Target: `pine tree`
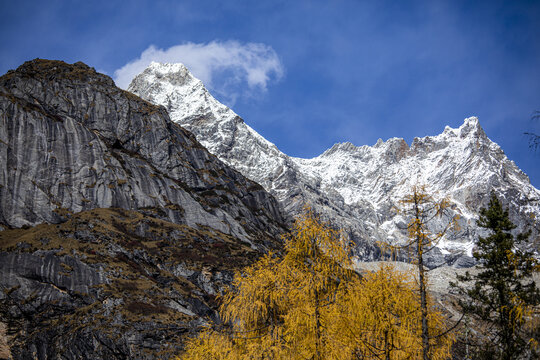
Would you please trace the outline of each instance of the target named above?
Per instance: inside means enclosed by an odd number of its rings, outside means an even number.
[[[527,335],[527,324],[533,324],[533,306],[540,303],[540,294],[532,278],[533,271],[538,271],[538,263],[533,257],[531,252],[523,251],[515,247],[530,236],[530,231],[513,236],[511,231],[517,227],[509,220],[508,210],[504,209],[497,197],[493,193],[488,207],[480,209],[479,226],[490,231],[490,236],[478,238],[477,248],[472,254],[478,262],[478,273],[472,274],[468,272],[463,276],[457,276],[461,284],[451,284],[467,299],[459,302],[463,312],[484,325],[486,340],[475,356],[481,359],[501,359],[506,360],[523,358],[524,354],[534,352],[535,339]]]

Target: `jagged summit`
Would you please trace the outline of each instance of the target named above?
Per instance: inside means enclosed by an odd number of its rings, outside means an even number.
[[[180,63],[159,63],[153,61],[144,71],[143,73],[146,78],[155,80],[152,83],[147,83],[148,85],[163,86],[167,83],[176,86],[188,85],[192,87],[195,83],[199,83],[202,87],[202,82],[194,77],[189,71],[186,66]],[[155,81],[160,79],[159,83]],[[133,81],[135,81],[136,77]]]
[[[470,117],[465,119],[462,125],[456,129],[446,126],[442,134],[434,136],[428,136],[421,138],[414,138],[411,147],[423,146],[427,143],[439,143],[453,141],[452,138],[468,139],[468,142],[471,138],[486,140],[491,143],[483,130],[477,117]],[[327,150],[322,153],[319,157],[324,157],[335,156],[339,153],[360,154],[376,149],[380,149],[384,152],[390,151],[398,149],[402,152],[406,152],[410,147],[403,138],[394,137],[384,141],[380,137],[372,147],[365,145],[357,146],[349,142],[337,143]]]
[[[535,237],[540,231],[540,225],[533,219],[540,216],[540,192],[531,185],[528,178],[484,132],[477,117],[467,117],[458,129],[446,127],[441,134],[414,139],[410,145],[400,138],[380,140],[373,146],[356,146],[350,143],[338,143],[316,158],[306,159],[290,157],[281,152],[238,118],[234,112],[216,101],[198,80],[175,87],[169,82],[162,83],[154,77],[145,75],[153,70],[149,68],[133,80],[129,90],[152,102],[165,106],[169,110],[172,120],[189,128],[210,151],[251,179],[258,182],[274,195],[289,214],[293,215],[299,212],[304,204],[308,203],[334,224],[346,230],[358,245],[356,250],[359,257],[367,259],[379,256],[374,242],[381,241],[399,242],[405,238],[404,221],[392,209],[414,184],[427,184],[436,197],[449,197],[452,203],[453,211],[461,216],[460,224],[462,228],[458,233],[448,236],[440,247],[440,254],[431,259],[432,265],[444,261],[463,265],[472,263],[467,256],[459,260],[461,254],[470,255],[480,230],[475,223],[479,208],[486,205],[491,191],[495,191],[510,209],[513,221],[519,224],[519,229],[532,226]]]
[[[458,129],[460,136],[465,136],[471,133],[485,134],[480,124],[478,117],[474,116],[464,119],[464,122]]]
[[[471,116],[473,117],[466,118],[461,126],[457,129],[446,126],[442,134],[440,135],[446,135],[452,137],[466,138],[467,137],[483,138],[484,139],[489,140],[482,127],[479,120],[477,116]]]
[[[146,69],[151,69],[156,73],[161,73],[165,75],[173,73],[178,73],[182,74],[187,77],[192,76],[191,74],[185,65],[181,63],[163,63],[152,61]]]

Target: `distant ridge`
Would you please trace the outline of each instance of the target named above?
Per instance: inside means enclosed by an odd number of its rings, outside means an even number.
[[[495,192],[510,209],[512,220],[518,224],[518,231],[531,226],[534,240],[528,245],[538,251],[540,247],[540,226],[537,219],[540,214],[540,192],[530,184],[528,177],[505,155],[501,148],[487,137],[476,117],[467,118],[458,129],[447,127],[441,135],[414,139],[410,146],[402,139],[379,140],[374,146],[355,146],[349,143],[337,144],[319,156],[312,159],[292,158],[283,153],[248,126],[238,115],[212,97],[200,80],[196,79],[183,65],[153,63],[133,80],[128,90],[155,104],[163,105],[169,112],[172,120],[192,131],[200,142],[214,154],[249,178],[259,183],[275,196],[288,214],[296,215],[305,203],[309,203],[328,220],[347,231],[356,244],[355,254],[361,259],[373,259],[379,257],[379,249],[374,245],[378,241],[400,242],[406,237],[405,220],[391,210],[415,183],[425,183],[436,197],[448,196],[452,203],[453,212],[461,216],[459,232],[451,234],[442,242],[438,252],[428,262],[432,267],[446,262],[458,266],[469,266],[473,263],[470,255],[480,231],[475,223],[479,208],[486,205],[491,191]]]

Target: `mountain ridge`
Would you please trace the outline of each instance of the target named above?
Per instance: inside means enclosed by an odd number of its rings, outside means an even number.
[[[256,189],[259,185],[246,179],[209,153],[191,133],[171,121],[165,109],[150,103],[114,86],[113,80],[81,63],[70,64],[46,60],[36,60],[22,65],[17,70],[0,77],[0,94],[4,100],[0,109],[3,113],[0,137],[0,151],[5,159],[0,177],[2,199],[1,203],[0,222],[10,226],[35,225],[41,222],[60,222],[62,217],[61,212],[77,212],[98,207],[117,207],[132,209],[161,206],[173,222],[184,222],[192,226],[198,223],[229,232],[248,240],[247,233],[235,218],[234,211],[231,215],[204,201],[204,197],[216,197],[234,203],[265,208],[264,216],[276,219],[280,217],[279,207],[273,199]],[[235,183],[242,183],[243,188],[238,187]],[[245,209],[246,217],[251,212]]]
[[[288,230],[279,205],[273,196],[207,151],[189,131],[171,121],[164,107],[155,105],[115,86],[113,80],[82,63],[68,64],[62,61],[35,59],[0,77],[0,353],[14,359],[169,359],[181,353],[184,341],[210,319],[216,319],[217,297],[231,282],[235,272],[251,264],[265,252],[282,248],[281,235]]]
[[[373,146],[339,143],[312,159],[289,157],[247,125],[235,112],[218,102],[184,66],[154,64],[134,81],[144,99],[114,86],[114,81],[84,64],[35,59],[0,77],[0,351],[16,359],[62,357],[68,359],[170,358],[182,351],[183,341],[209,319],[215,319],[216,297],[232,279],[234,272],[255,261],[266,249],[280,249],[280,237],[293,217],[308,203],[326,220],[345,231],[355,243],[356,268],[363,268],[361,261],[385,259],[378,241],[398,243],[406,238],[407,219],[392,210],[413,183],[427,181],[435,197],[449,196],[454,214],[460,214],[461,231],[449,235],[426,261],[429,267],[448,265],[470,268],[474,263],[469,255],[480,232],[475,223],[478,210],[493,189],[508,207],[519,231],[532,226],[534,238],[526,245],[538,251],[539,191],[532,186],[525,175],[483,131],[477,118],[469,118],[457,129],[447,128],[439,135],[413,139],[410,145],[398,137],[378,142]],[[434,222],[435,229],[445,221]]]
[[[262,186],[276,197],[287,214],[295,216],[307,202],[327,220],[346,231],[357,245],[355,253],[360,259],[374,259],[381,255],[376,242],[403,242],[406,237],[402,219],[391,210],[414,184],[427,184],[436,198],[449,196],[456,215],[461,215],[460,231],[447,237],[440,248],[441,252],[432,259],[431,265],[456,262],[472,264],[471,254],[475,239],[483,233],[475,224],[479,208],[486,205],[491,191],[495,192],[510,209],[512,219],[518,223],[518,231],[532,226],[533,232],[532,247],[538,251],[540,226],[533,218],[540,216],[540,191],[532,186],[528,178],[504,153],[500,147],[488,138],[476,117],[467,118],[459,128],[446,127],[440,135],[413,138],[410,146],[401,138],[392,138],[385,141],[380,140],[373,146],[356,146],[350,143],[338,143],[315,158],[303,159],[286,155],[250,127],[232,110],[215,100],[201,82],[186,69],[181,73],[175,73],[172,64],[153,63],[134,78],[128,89],[150,102],[165,106],[172,120],[191,130],[200,142],[219,158]],[[179,88],[166,80],[180,77],[176,81],[183,84]]]

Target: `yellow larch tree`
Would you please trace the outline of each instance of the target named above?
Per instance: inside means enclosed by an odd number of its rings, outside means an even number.
[[[427,192],[426,187],[422,185],[414,185],[411,192],[400,201],[402,207],[400,210],[404,215],[410,217],[408,228],[408,232],[409,242],[402,247],[413,250],[417,269],[419,288],[419,300],[421,312],[421,318],[422,356],[423,360],[429,360],[434,358],[433,352],[431,348],[431,339],[436,339],[441,336],[430,331],[429,319],[430,321],[427,285],[427,270],[424,264],[424,255],[436,247],[439,242],[451,228],[457,228],[458,215],[453,217],[448,216],[447,211],[450,205],[449,201],[445,198],[437,200]],[[429,225],[437,217],[447,217],[443,227],[435,231],[431,231]]]
[[[282,256],[271,254],[266,255],[253,265],[236,274],[232,286],[221,299],[220,315],[223,325],[209,324],[199,335],[188,342],[182,359],[349,359],[419,359],[418,354],[421,348],[421,332],[418,325],[421,312],[417,301],[418,293],[411,280],[386,267],[373,274],[367,274],[363,278],[351,270],[347,240],[342,234],[323,222],[308,209],[295,223],[291,234],[285,237],[285,250]],[[448,350],[451,338],[441,336],[441,341],[433,343],[432,350],[437,356],[432,359],[443,359]],[[442,317],[437,312],[430,312],[430,327],[441,329]],[[378,356],[372,356],[375,350]]]
[[[322,222],[310,211],[306,211],[295,223],[292,234],[286,238],[285,247],[285,255],[281,264],[281,270],[286,279],[288,291],[288,300],[292,305],[284,317],[285,337],[287,343],[300,359],[305,358],[317,360],[328,358],[326,353],[328,333],[327,327],[323,320],[330,309],[329,305],[335,302],[336,298],[345,288],[353,274],[349,256],[348,244],[342,233],[332,229],[329,225]]]
[[[311,210],[307,209],[295,222],[291,234],[284,237],[285,245],[285,256],[279,257],[273,254],[266,255],[253,265],[236,274],[232,286],[221,299],[222,303],[220,310],[221,319],[229,326],[217,331],[209,326],[195,339],[191,340],[188,344],[184,359],[198,359],[211,353],[215,359],[327,359],[325,352],[328,334],[323,319],[328,317],[329,306],[348,282],[353,273],[350,265],[348,245],[344,235],[322,222]],[[222,344],[221,349],[213,348],[218,344]]]
[[[421,312],[419,301],[418,285],[412,272],[402,272],[395,270],[393,266],[387,264],[380,266],[376,272],[368,273],[352,281],[342,299],[334,304],[335,309],[329,312],[337,315],[334,319],[330,319],[331,329],[332,358],[348,360],[349,359],[422,359],[422,329],[420,324]],[[431,359],[440,360],[448,358],[453,339],[452,334],[446,334],[435,339],[431,339]],[[428,314],[430,329],[430,333],[441,333],[445,327],[444,318],[441,313],[430,307]]]

